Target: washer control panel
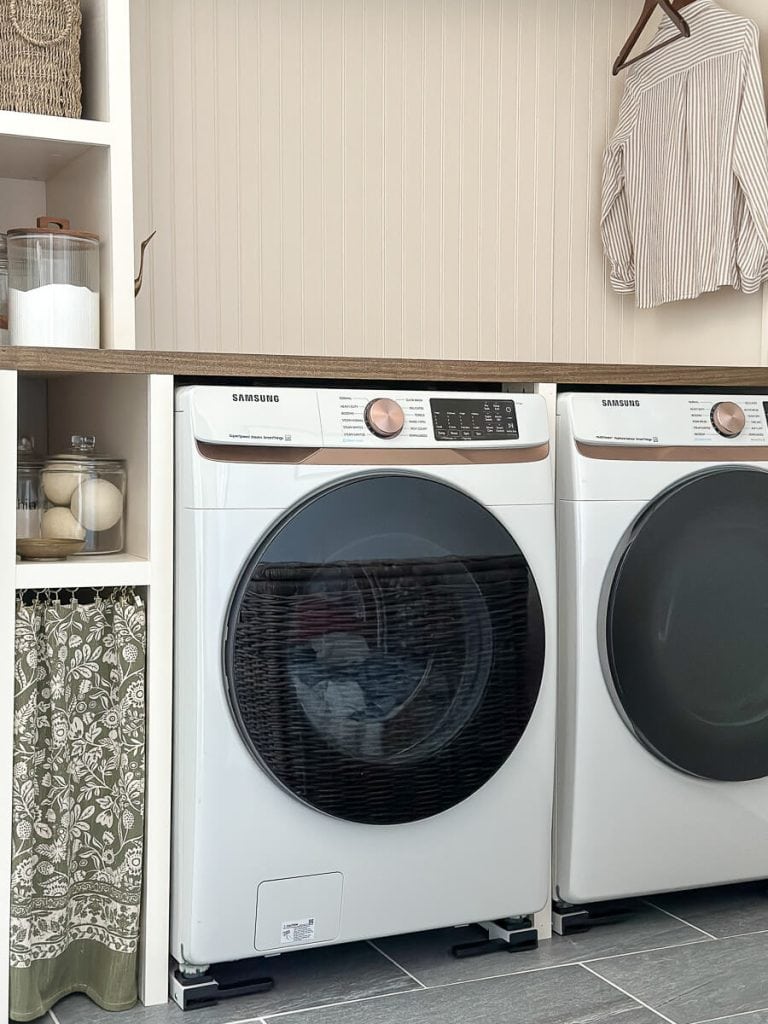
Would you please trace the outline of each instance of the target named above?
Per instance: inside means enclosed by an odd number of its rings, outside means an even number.
[[[576,440],[589,444],[604,444],[648,446],[766,446],[768,442],[768,403],[763,396],[718,396],[710,394],[615,394],[583,394],[571,397],[571,404]]]
[[[272,446],[420,449],[465,448],[534,448],[549,443],[549,423],[545,398],[534,394],[400,390],[233,387],[197,385],[177,390],[177,412],[190,408],[195,439],[210,444]]]
[[[459,441],[490,441],[519,440],[519,432],[516,407],[514,400],[500,399],[496,396],[487,400],[438,398],[430,400],[435,441],[453,443]]]
[[[541,396],[495,393],[382,391],[378,392],[348,390],[341,392],[318,392],[323,437],[326,445],[417,447],[469,447],[518,446],[527,447],[546,442],[548,438],[546,408]]]

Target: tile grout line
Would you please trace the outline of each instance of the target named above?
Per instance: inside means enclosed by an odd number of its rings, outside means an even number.
[[[58,1018],[54,1012],[52,1008],[47,1011],[47,1016],[49,1016],[53,1024],[61,1024]]]
[[[668,1017],[655,1009],[615,983],[604,977],[585,963],[580,965],[592,975],[606,983],[644,1008],[669,1024],[678,1024],[672,1018]]]
[[[670,950],[703,944],[705,940],[697,938],[685,942],[659,947],[653,947],[613,954],[597,956],[583,960],[568,960],[561,963],[541,965],[541,966],[508,971],[500,974],[484,975],[471,978],[445,982],[429,987],[431,989],[445,988],[480,981],[496,980],[507,977],[511,977],[571,967],[578,967],[590,963]]]
[[[402,965],[378,946],[373,940],[367,940],[368,945],[406,975],[420,987],[420,988],[425,989],[428,987]]]
[[[418,989],[411,989],[402,991],[381,993],[369,996],[362,996],[329,1003],[313,1005],[297,1009],[278,1011],[272,1014],[268,1014],[263,1018],[264,1024],[294,1014],[302,1014],[346,1007],[362,1003],[407,996],[421,995],[420,994],[434,991],[423,987]],[[254,1021],[233,1021],[228,1024],[254,1024]]]
[[[755,931],[745,932],[739,932],[727,935],[720,936],[718,941],[723,941],[768,934],[768,929],[759,929]]]
[[[651,947],[633,951],[621,953],[610,954],[603,956],[590,957],[579,961],[573,961],[572,963],[579,965],[634,956],[683,948],[690,946],[698,946],[709,940],[696,938],[680,943],[676,943],[659,947]]]
[[[658,911],[681,923],[698,931],[714,941],[718,941],[718,937],[676,915],[660,906],[654,903],[650,899],[645,899],[644,902]]]
[[[694,1024],[717,1024],[717,1022],[736,1020],[740,1018],[746,1018],[755,1014],[768,1012],[768,1006],[745,1011],[741,1011],[735,1014],[729,1014],[697,1022]]]

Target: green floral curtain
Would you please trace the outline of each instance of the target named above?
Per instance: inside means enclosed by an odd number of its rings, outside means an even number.
[[[145,607],[134,592],[124,591],[84,604],[37,597],[30,603],[19,600],[16,622],[11,951],[11,1019],[32,1021],[70,992],[84,992],[108,1011],[129,1008],[136,1000],[137,952],[142,884],[145,770]]]

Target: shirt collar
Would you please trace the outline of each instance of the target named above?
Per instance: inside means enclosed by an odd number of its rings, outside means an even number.
[[[711,11],[717,8],[716,0],[693,0],[693,2],[680,9],[679,13],[689,25],[693,26],[701,15],[708,11]],[[667,34],[672,35],[678,32],[676,27],[669,17],[664,13],[662,16],[662,20],[657,31],[655,39],[659,39]]]
[[[686,21],[690,15],[695,15],[704,10],[713,8],[717,6],[714,0],[693,0],[693,2],[680,9],[679,13]]]

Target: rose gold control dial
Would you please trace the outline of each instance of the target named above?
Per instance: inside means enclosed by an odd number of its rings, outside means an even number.
[[[366,425],[371,432],[378,437],[386,439],[393,439],[400,435],[405,426],[405,415],[403,409],[396,401],[385,398],[379,398],[370,402],[365,411],[364,416]]]
[[[711,421],[714,428],[721,436],[728,438],[736,438],[742,433],[746,426],[746,415],[740,406],[732,402],[719,402],[713,408],[711,414]]]

